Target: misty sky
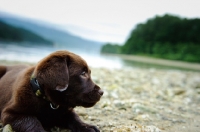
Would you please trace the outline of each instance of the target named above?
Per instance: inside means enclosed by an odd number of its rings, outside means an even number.
[[[70,32],[79,36],[89,39],[103,42],[124,43],[132,29],[139,23],[144,22],[148,19],[153,17],[156,15],[162,15],[167,13],[180,16],[180,17],[193,18],[200,18],[200,7],[199,0],[0,0],[0,10],[5,12],[15,14],[21,16],[40,20],[52,23],[63,26],[62,30],[66,29]]]

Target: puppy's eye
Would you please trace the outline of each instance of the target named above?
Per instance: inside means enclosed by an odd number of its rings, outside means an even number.
[[[80,74],[83,76],[87,75],[86,74],[86,72],[84,71]]]

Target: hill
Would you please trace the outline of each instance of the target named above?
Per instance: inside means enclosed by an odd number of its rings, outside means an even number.
[[[13,41],[16,42],[29,42],[41,44],[52,44],[52,42],[43,38],[40,36],[34,33],[22,28],[15,27],[5,23],[5,22],[0,21],[0,41],[13,42]]]
[[[35,20],[28,19],[15,16],[9,14],[1,13],[0,11],[0,20],[4,21],[5,22],[14,26],[21,27],[29,30],[47,39],[52,41],[58,45],[61,46],[63,46],[71,48],[76,48],[88,50],[96,50],[100,51],[100,47],[102,46],[102,43],[94,41],[92,41],[73,35],[66,31],[62,31],[54,27],[56,27],[56,26],[52,24],[47,24],[47,23]]]
[[[150,56],[167,59],[175,60],[179,60],[193,62],[200,62],[200,33],[199,35],[200,29],[200,19],[196,18],[197,19],[193,19],[179,18],[181,17],[165,14],[167,15],[161,16],[157,16],[148,20],[146,23],[142,23],[137,25],[135,29],[133,29],[129,37],[123,46],[120,46],[116,48],[116,44],[112,46],[117,50],[114,51],[115,53],[130,54],[139,55]],[[111,46],[108,44],[102,48],[102,52],[106,53],[110,53]],[[111,51],[113,54],[113,50]]]

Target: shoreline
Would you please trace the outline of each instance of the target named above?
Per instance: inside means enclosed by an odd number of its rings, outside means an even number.
[[[19,64],[25,65],[23,64],[27,65],[25,64],[32,65],[36,63],[32,63],[23,61],[19,61],[5,60],[0,60],[0,65],[21,65]]]
[[[192,63],[180,61],[168,60],[164,59],[160,59],[151,57],[147,57],[134,55],[116,54],[112,54],[106,53],[107,54],[103,54],[101,55],[107,56],[118,57],[124,60],[133,61],[141,63],[143,63],[157,65],[163,66],[174,67],[188,69],[200,71],[200,64],[198,63]]]

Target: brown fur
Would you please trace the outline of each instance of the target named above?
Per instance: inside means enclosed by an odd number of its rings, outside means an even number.
[[[100,99],[103,94],[103,92],[92,80],[90,76],[91,71],[88,67],[86,62],[79,56],[70,52],[66,51],[58,51],[51,54],[43,59],[35,66],[0,66],[0,115],[3,125],[11,124],[12,128],[17,132],[44,132],[54,126],[56,126],[70,129],[74,132],[99,132],[98,128],[92,125],[87,124],[82,122],[77,115],[72,109],[77,106],[91,107],[97,103]],[[33,91],[30,81],[31,76],[36,78],[38,80],[39,84],[44,91],[46,100],[40,97],[37,97]],[[52,103],[61,106],[55,110],[50,107],[50,103]]]

